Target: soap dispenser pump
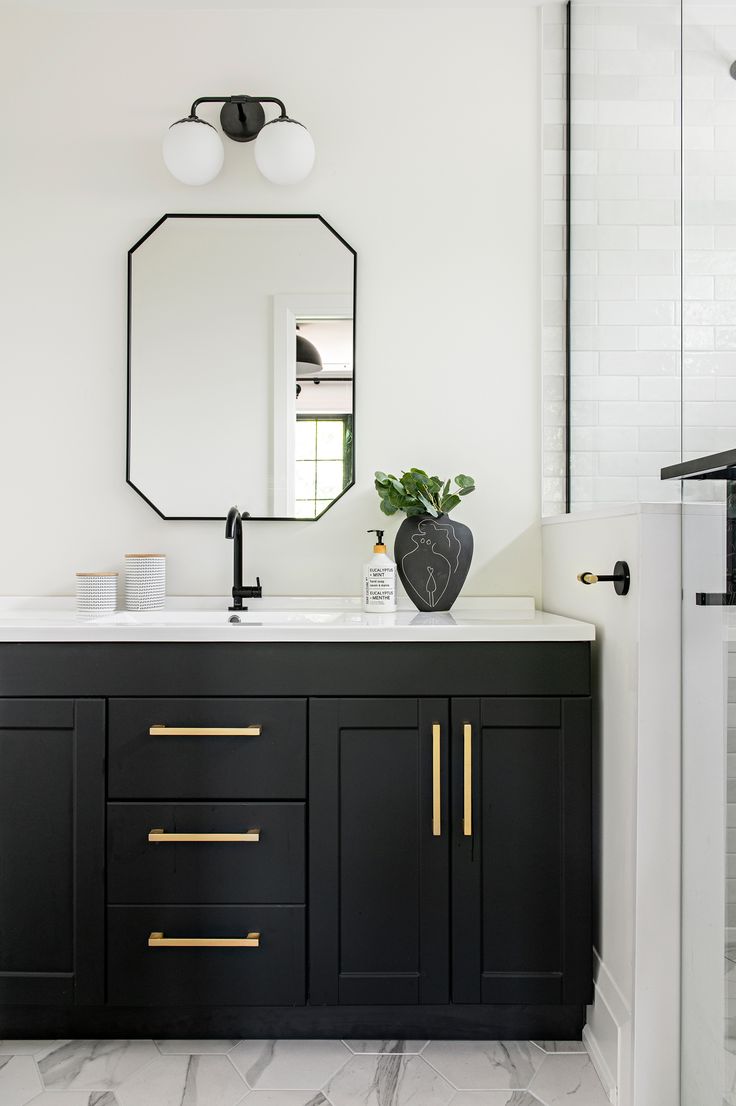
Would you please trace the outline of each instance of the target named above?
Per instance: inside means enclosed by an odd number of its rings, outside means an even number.
[[[377,540],[373,548],[373,557],[364,566],[363,605],[366,612],[390,612],[396,610],[396,564],[387,556],[386,547],[383,541],[384,530],[368,530],[367,532],[376,534]]]

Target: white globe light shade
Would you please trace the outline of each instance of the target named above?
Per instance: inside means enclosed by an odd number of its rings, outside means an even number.
[[[307,129],[294,120],[280,118],[265,124],[260,131],[256,140],[254,153],[257,166],[264,177],[274,184],[291,184],[300,182],[307,177],[313,166],[315,158],[315,148],[313,140]]]
[[[164,162],[171,174],[182,183],[196,186],[208,183],[216,177],[222,168],[224,157],[223,143],[217,131],[210,124],[198,119],[184,119],[175,123],[169,128],[164,137],[162,148]]]

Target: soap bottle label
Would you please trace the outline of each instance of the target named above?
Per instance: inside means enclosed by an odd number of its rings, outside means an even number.
[[[366,610],[394,610],[396,605],[396,570],[394,564],[380,565],[368,564],[366,568],[365,577],[365,592],[364,597]]]

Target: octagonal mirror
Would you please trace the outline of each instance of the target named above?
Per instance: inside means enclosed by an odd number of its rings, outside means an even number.
[[[256,519],[317,519],[354,483],[354,382],[355,250],[319,215],[165,215],[130,249],[128,257],[128,415],[127,482],[165,519],[223,519],[233,503]]]

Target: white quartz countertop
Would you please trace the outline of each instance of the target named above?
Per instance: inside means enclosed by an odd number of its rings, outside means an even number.
[[[461,598],[450,613],[420,613],[410,606],[403,606],[395,613],[363,613],[359,599],[331,597],[284,597],[248,602],[249,610],[236,614],[228,610],[228,598],[177,597],[169,599],[165,610],[148,612],[120,612],[91,619],[77,616],[72,598],[0,597],[0,642],[365,642],[416,642],[589,641],[595,639],[595,626],[587,623],[536,610],[532,598],[522,597]]]

